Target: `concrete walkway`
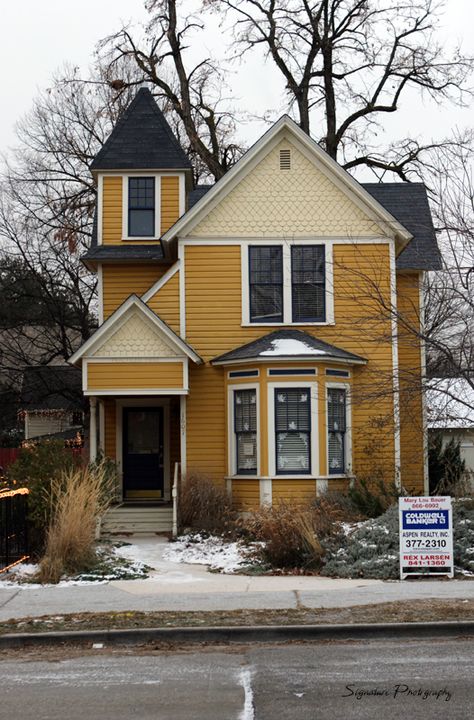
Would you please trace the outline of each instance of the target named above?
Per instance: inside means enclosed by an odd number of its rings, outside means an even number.
[[[0,620],[30,616],[53,615],[82,612],[183,610],[285,609],[305,606],[309,608],[346,607],[390,601],[429,598],[447,599],[451,598],[474,599],[474,582],[467,580],[423,580],[393,581],[337,579],[309,576],[289,576],[281,577],[226,575],[208,572],[205,566],[173,563],[163,560],[162,555],[167,541],[155,538],[133,539],[133,544],[140,546],[140,558],[154,569],[149,578],[144,580],[112,581],[108,583],[83,585],[0,587]]]

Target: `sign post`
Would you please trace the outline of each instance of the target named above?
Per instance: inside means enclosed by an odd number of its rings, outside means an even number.
[[[451,497],[399,497],[400,562],[400,575],[401,579],[414,575],[446,575],[452,579],[454,572],[453,547],[452,514]]]

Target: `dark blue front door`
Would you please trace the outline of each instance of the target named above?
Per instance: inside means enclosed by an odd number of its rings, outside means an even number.
[[[123,409],[123,470],[124,498],[152,498],[159,499],[163,498],[164,484],[163,449],[163,409],[155,407],[131,407]]]

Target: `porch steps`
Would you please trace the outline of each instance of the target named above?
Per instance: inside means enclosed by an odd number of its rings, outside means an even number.
[[[102,536],[123,534],[130,535],[151,535],[159,533],[170,533],[172,530],[172,507],[168,506],[123,504],[111,508],[102,518],[101,531]]]

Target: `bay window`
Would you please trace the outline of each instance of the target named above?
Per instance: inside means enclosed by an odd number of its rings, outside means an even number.
[[[256,389],[234,390],[234,423],[235,445],[235,468],[237,474],[251,474],[253,475],[257,473],[257,410]]]
[[[327,414],[328,436],[328,470],[329,474],[342,474],[346,472],[346,430],[347,426],[346,419],[346,389],[334,388],[329,387],[327,390]]]
[[[275,388],[275,430],[276,474],[309,474],[311,470],[311,403],[310,390],[307,386],[303,388]]]

